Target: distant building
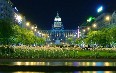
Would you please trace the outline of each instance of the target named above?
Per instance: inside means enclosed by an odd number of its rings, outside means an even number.
[[[114,13],[104,13],[95,18],[94,22],[88,23],[86,22],[81,25],[80,30],[83,31],[83,30],[87,31],[87,27],[91,27],[91,29],[97,29],[98,30],[104,28],[109,27],[113,25],[116,25],[116,11],[112,12]],[[93,24],[96,24],[96,28],[93,27]],[[89,25],[88,26],[88,24],[89,24]]]
[[[112,12],[114,13],[104,13],[99,16],[96,18],[94,23],[96,23],[97,27],[97,29],[100,29],[108,27],[112,25],[116,25],[116,11]]]
[[[47,41],[50,43],[51,42],[53,44],[59,44],[68,43],[68,39],[70,38],[73,40],[69,43],[72,44],[73,44],[76,38],[78,38],[78,29],[76,30],[64,30],[64,27],[62,23],[61,18],[60,19],[58,12],[57,15],[54,20],[54,24],[52,26],[52,30],[40,30],[37,35],[37,36],[44,37],[46,40]]]
[[[112,15],[111,25],[112,24],[116,24],[116,11],[114,11]]]
[[[61,19],[59,16],[58,12],[57,11],[57,16],[55,17],[53,26],[52,27],[53,30],[63,30],[64,29],[63,26]]]
[[[0,19],[7,18],[13,19],[13,8],[12,10],[13,3],[9,0],[0,0]]]
[[[112,14],[106,13],[104,13],[102,14],[96,18],[94,23],[96,23],[97,27],[97,29],[101,29],[105,27],[110,24],[111,15]],[[107,22],[106,17],[107,16],[109,16],[110,18]]]
[[[20,27],[26,27],[26,26],[25,23],[26,25],[26,20],[24,16],[20,16],[20,13],[19,13],[17,8],[15,7],[13,7],[13,3],[9,0],[0,0],[0,19],[8,18],[12,20],[16,23],[19,24]]]
[[[83,23],[80,27],[81,35],[80,33],[81,38],[85,38],[88,32],[89,32],[88,28],[90,28],[92,30],[101,30],[103,28],[111,28],[115,26],[116,26],[116,11],[112,12],[114,13],[104,13],[95,18],[95,20],[90,23],[91,22],[87,23],[88,22]]]

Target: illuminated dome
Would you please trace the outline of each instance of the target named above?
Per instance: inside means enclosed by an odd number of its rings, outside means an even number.
[[[54,20],[55,21],[61,21],[61,17],[60,19],[59,15],[57,11],[57,15]]]

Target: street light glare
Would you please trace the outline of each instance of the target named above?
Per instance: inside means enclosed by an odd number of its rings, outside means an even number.
[[[84,32],[87,30],[83,29],[83,33]]]
[[[22,18],[21,15],[16,15],[16,21],[17,19],[18,23],[21,23],[22,22]]]
[[[36,32],[36,29],[35,30]]]
[[[110,16],[106,16],[105,20],[108,21],[110,20]]]
[[[34,29],[34,27],[31,28]]]
[[[18,20],[22,20],[22,18],[19,14],[16,19]]]
[[[93,26],[94,28],[97,27],[96,23],[94,23]]]
[[[31,24],[28,22],[25,24],[28,26]]]
[[[86,28],[89,30],[90,30],[90,27]]]

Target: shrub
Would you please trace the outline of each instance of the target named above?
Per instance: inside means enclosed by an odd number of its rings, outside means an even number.
[[[0,47],[0,52],[3,54],[9,54],[14,53],[14,48],[9,46],[4,46]]]

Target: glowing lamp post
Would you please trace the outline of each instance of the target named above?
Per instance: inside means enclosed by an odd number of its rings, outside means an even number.
[[[35,27],[31,27],[32,31],[34,28]]]
[[[17,22],[20,24],[21,24],[22,20],[22,19],[21,15],[16,15],[16,17],[15,17]]]
[[[84,30],[83,28],[83,32],[86,32],[85,28]]]
[[[38,29],[33,30],[36,32],[37,30]]]
[[[106,16],[105,19],[106,21],[110,21],[111,17],[110,16]]]
[[[88,27],[87,30],[90,30],[90,27]]]
[[[26,26],[30,26],[30,23],[28,22],[27,21]]]
[[[97,27],[96,23],[94,23],[93,26],[95,29]]]

